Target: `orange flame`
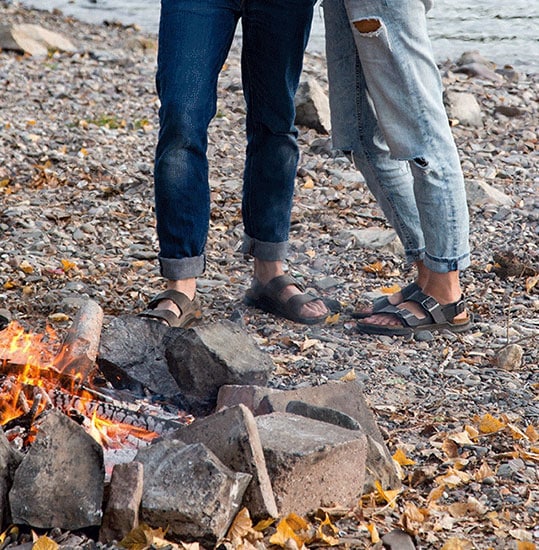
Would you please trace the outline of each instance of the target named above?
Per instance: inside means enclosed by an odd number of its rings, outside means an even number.
[[[59,386],[57,379],[60,374],[54,367],[62,355],[57,353],[61,346],[58,336],[51,327],[47,327],[44,334],[27,333],[21,325],[14,321],[0,332],[0,369],[6,376],[4,382],[0,382],[0,425],[4,425],[11,420],[21,416],[34,405],[34,399],[25,394],[26,387],[42,388],[45,393]],[[89,419],[84,401],[89,402],[93,397],[80,389],[73,394],[74,408],[88,420],[82,425],[104,448],[119,448],[134,439],[148,442],[155,438],[158,434],[133,426],[101,418],[94,412]],[[50,404],[50,400],[44,399],[38,405],[34,416],[40,415]],[[76,374],[73,378],[73,387],[81,378],[81,374]]]

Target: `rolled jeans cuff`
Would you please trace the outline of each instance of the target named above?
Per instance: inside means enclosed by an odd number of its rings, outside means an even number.
[[[244,233],[242,248],[242,253],[256,258],[263,261],[283,261],[286,259],[288,251],[288,241],[276,243],[261,241],[255,239]]]
[[[179,280],[199,277],[205,271],[205,255],[178,259],[174,258],[168,258],[158,257],[160,268],[160,274],[165,278],[169,280]]]
[[[468,253],[456,258],[436,258],[426,254],[424,260],[424,265],[429,269],[437,273],[446,273],[454,271],[461,271],[467,268],[471,263],[470,253]]]

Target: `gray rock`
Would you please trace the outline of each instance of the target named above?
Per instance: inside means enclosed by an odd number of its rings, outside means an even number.
[[[170,437],[179,439],[187,444],[202,443],[216,455],[230,470],[245,472],[252,475],[252,479],[245,493],[242,504],[247,507],[252,518],[258,519],[270,517],[277,517],[277,509],[255,420],[250,410],[245,406],[240,404],[203,418],[199,419],[175,432]]]
[[[497,365],[501,368],[507,370],[518,370],[522,364],[522,360],[524,353],[522,346],[515,344],[511,344],[506,346],[497,354],[496,359]]]
[[[393,229],[383,229],[375,227],[361,229],[353,229],[344,231],[339,234],[339,239],[349,240],[353,248],[366,248],[374,250],[385,250],[389,252],[400,256],[404,256],[404,250],[401,243]]]
[[[317,407],[333,409],[352,418],[361,426],[362,432],[366,434],[368,441],[367,466],[364,491],[368,492],[374,488],[374,481],[378,480],[384,488],[399,488],[401,483],[390,453],[386,446],[375,419],[365,400],[360,383],[356,381],[331,381],[318,386],[309,386],[294,390],[285,391],[251,386],[225,386],[220,389],[218,397],[217,407],[233,406],[243,402],[256,416],[276,412],[285,412],[291,401],[300,401]]]
[[[175,337],[170,339],[167,345],[165,354],[170,372],[195,414],[206,414],[214,410],[219,387],[229,384],[249,384],[265,386],[274,367],[271,356],[263,353],[256,345],[252,337],[235,323],[228,321],[197,327],[177,333]]]
[[[299,125],[314,129],[320,133],[325,134],[329,134],[331,127],[329,101],[327,95],[324,90],[316,80],[310,77],[300,83],[295,97],[296,115],[295,123]]]
[[[385,549],[390,550],[415,550],[416,547],[410,535],[398,529],[394,529],[382,537],[382,543]]]
[[[26,53],[35,56],[46,57],[49,50],[56,50],[68,52],[75,52],[77,49],[70,40],[59,34],[34,24],[17,24],[10,26],[0,25],[0,49],[16,51],[22,53]]]
[[[12,485],[15,472],[24,456],[11,446],[2,429],[0,429],[0,525],[3,526],[11,522],[11,518],[8,500],[8,495]]]
[[[169,371],[165,356],[166,344],[164,338],[171,332],[173,338],[176,331],[183,331],[183,329],[172,329],[164,324],[132,315],[128,315],[113,319],[102,331],[97,362],[104,376],[118,389],[129,389],[143,395],[145,387],[155,393],[170,397],[178,394],[181,390]]]
[[[456,119],[461,124],[465,126],[477,127],[481,127],[483,123],[481,109],[474,95],[470,93],[449,91],[444,92],[444,99],[448,116],[451,119]]]
[[[360,424],[354,419],[348,415],[332,408],[318,406],[294,400],[289,402],[286,408],[286,412],[314,419],[323,422],[329,423],[350,430],[361,430]]]
[[[250,474],[233,472],[202,444],[187,445],[179,440],[164,440],[139,451],[135,460],[142,462],[144,466],[144,486],[141,507],[141,519],[154,527],[166,528],[168,536],[175,540],[189,541],[196,540],[213,544],[225,534],[241,503],[244,492],[251,479]]]
[[[467,74],[468,76],[475,77],[486,80],[490,80],[495,82],[503,80],[503,77],[490,68],[486,66],[481,63],[475,62],[464,64],[454,69],[454,72]]]
[[[103,517],[99,538],[100,542],[109,543],[123,539],[130,531],[138,526],[139,520],[139,508],[142,500],[143,484],[143,465],[139,462],[133,461],[129,463],[115,465],[112,474],[110,486],[110,493]]]
[[[102,507],[104,476],[103,451],[101,446],[77,424],[61,413],[53,409],[48,414],[39,427],[36,439],[16,471],[12,489],[8,495],[14,522],[45,529],[56,528],[73,530],[100,525],[102,517]]]
[[[279,512],[283,516],[289,513],[305,514],[322,505],[340,504],[346,506],[354,505],[363,492],[367,444],[365,436],[360,432],[333,426],[330,430],[327,423],[287,413],[273,413],[256,417],[257,424],[268,470]]]
[[[509,196],[483,181],[471,180],[465,180],[468,205],[480,207],[488,204],[502,206],[513,206],[514,200]]]

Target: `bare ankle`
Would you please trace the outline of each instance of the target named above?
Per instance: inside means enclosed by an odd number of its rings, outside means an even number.
[[[265,261],[255,258],[254,263],[254,278],[258,280],[261,284],[265,285],[271,280],[276,277],[284,274],[283,261]]]
[[[196,292],[196,278],[188,278],[190,279],[172,280],[167,280],[166,284],[166,288],[175,290],[184,294],[191,300],[193,300],[195,296]]]

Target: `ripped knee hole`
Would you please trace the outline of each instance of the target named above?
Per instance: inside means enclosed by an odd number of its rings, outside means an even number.
[[[364,19],[358,20],[353,22],[354,27],[361,33],[369,34],[375,32],[381,28],[382,24],[379,19]]]

